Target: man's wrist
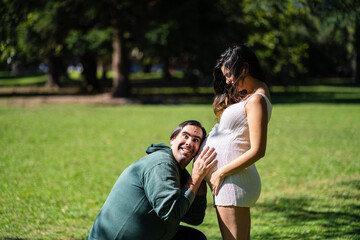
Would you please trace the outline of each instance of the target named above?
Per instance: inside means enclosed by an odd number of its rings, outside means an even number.
[[[196,174],[192,174],[187,183],[185,186],[187,188],[188,188],[193,191],[194,194],[196,194],[198,190],[203,179],[200,175]]]
[[[207,194],[207,186],[205,181],[203,179],[202,181],[199,188],[197,192],[197,196],[202,196]]]
[[[193,202],[195,198],[195,194],[194,193],[190,188],[184,187],[182,190],[183,194],[185,198],[190,199],[188,200],[192,203]]]

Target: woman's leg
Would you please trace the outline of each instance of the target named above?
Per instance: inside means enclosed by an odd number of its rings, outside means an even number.
[[[217,212],[218,221],[223,240],[250,240],[250,229],[251,225],[250,214],[250,207],[222,206],[216,206]]]

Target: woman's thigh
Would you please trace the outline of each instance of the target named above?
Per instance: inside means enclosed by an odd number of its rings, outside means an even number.
[[[222,234],[223,240],[236,239],[246,239],[244,240],[250,239],[250,229],[251,225],[250,214],[250,207],[221,206],[216,206],[219,225]]]

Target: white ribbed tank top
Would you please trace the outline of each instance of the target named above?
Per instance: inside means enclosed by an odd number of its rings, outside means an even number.
[[[247,118],[244,112],[244,108],[249,99],[256,94],[260,95],[265,98],[267,105],[268,121],[270,120],[272,109],[272,105],[266,95],[261,93],[255,93],[245,100],[227,107],[222,114],[219,123],[215,125],[202,145],[201,149],[206,146],[215,147],[217,163],[205,178],[211,188],[211,185],[209,181],[212,173],[221,167],[232,161],[250,148],[249,130]],[[214,204],[220,206],[229,206],[252,207],[259,198],[261,190],[261,182],[260,177],[254,164],[231,176],[227,177],[219,190],[218,195],[214,197]]]

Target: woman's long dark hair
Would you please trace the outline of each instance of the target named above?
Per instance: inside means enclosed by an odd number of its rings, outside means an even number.
[[[217,119],[219,119],[224,110],[230,105],[239,102],[246,96],[246,92],[241,92],[239,88],[239,84],[243,82],[247,74],[249,74],[253,77],[261,81],[265,82],[265,77],[262,69],[258,60],[256,56],[249,48],[244,45],[234,45],[226,50],[220,57],[217,62],[213,70],[213,85],[215,93],[215,98],[213,104],[213,109]],[[229,70],[235,80],[234,84],[226,84],[226,79],[221,70],[223,66]]]

